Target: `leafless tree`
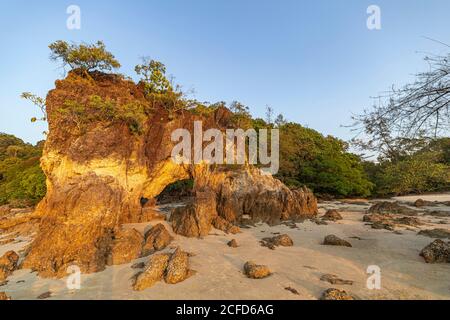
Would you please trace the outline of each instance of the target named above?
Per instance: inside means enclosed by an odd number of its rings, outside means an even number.
[[[390,91],[375,98],[373,107],[354,117],[355,122],[353,126],[364,138],[357,137],[353,141],[356,145],[368,150],[379,152],[386,156],[391,157],[398,152],[398,147],[407,143],[414,144],[417,140],[432,139],[449,135],[450,131],[450,54],[443,56],[432,55],[425,58],[429,66],[429,70],[416,75],[416,79],[412,84],[408,84],[398,89],[392,87]]]

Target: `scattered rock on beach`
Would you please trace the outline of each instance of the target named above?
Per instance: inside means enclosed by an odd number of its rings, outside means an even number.
[[[153,252],[162,250],[168,246],[172,242],[173,238],[163,224],[157,224],[145,233],[145,243],[142,249],[142,256],[147,256],[153,253]]]
[[[37,297],[37,299],[42,300],[49,298],[52,296],[52,292],[48,291],[48,292],[43,293]]]
[[[294,294],[296,295],[300,295],[300,293],[294,288],[290,287],[286,287],[285,290],[289,291]]]
[[[343,218],[340,213],[337,210],[333,209],[329,209],[322,218],[323,220],[330,221],[335,221],[342,220]]]
[[[320,280],[323,281],[328,282],[335,285],[353,285],[354,282],[350,280],[347,280],[341,279],[337,276],[332,274],[325,274],[321,276]]]
[[[7,296],[5,292],[0,292],[0,301],[10,300],[12,299],[8,296]]]
[[[236,240],[234,239],[233,239],[227,243],[228,246],[233,248],[237,248],[238,246],[238,244]]]
[[[421,251],[420,256],[422,256],[427,263],[450,263],[450,242],[447,243],[439,239],[438,239],[433,242],[427,246]]]
[[[159,281],[163,279],[165,271],[167,267],[170,256],[169,254],[156,254],[151,256],[146,269],[141,273],[137,276],[134,284],[133,289],[137,291],[141,291],[152,286]]]
[[[387,214],[400,214],[405,215],[414,216],[418,214],[418,210],[411,209],[405,206],[400,205],[396,202],[382,201],[384,202],[379,202],[375,204],[369,208],[368,213]]]
[[[244,273],[248,278],[255,279],[260,279],[265,278],[271,275],[271,273],[268,267],[264,265],[258,265],[251,261],[245,263],[244,268]]]
[[[219,216],[213,220],[213,226],[217,229],[223,231],[227,233],[236,234],[241,232],[239,227],[234,225],[228,221],[223,218]]]
[[[442,229],[438,228],[436,229],[422,230],[417,234],[420,235],[426,236],[431,238],[446,239],[444,238],[450,239],[450,231],[446,229]]]
[[[12,274],[17,268],[17,264],[19,259],[19,257],[17,253],[13,251],[7,251],[0,259],[0,282],[2,282],[6,280],[8,276]]]
[[[352,247],[351,243],[338,237],[334,235],[329,235],[325,237],[323,244],[324,245],[341,246]]]
[[[260,241],[261,245],[269,248],[273,250],[277,246],[282,246],[286,247],[293,246],[293,242],[291,238],[286,234],[281,234],[283,235],[278,235],[274,237],[270,238],[265,238]]]
[[[180,248],[177,248],[170,258],[167,267],[165,275],[165,279],[166,283],[171,284],[175,284],[184,281],[189,275],[189,257],[187,253],[182,251]]]
[[[321,300],[355,300],[353,296],[347,293],[346,291],[338,289],[332,288],[330,288],[325,291],[320,299]]]

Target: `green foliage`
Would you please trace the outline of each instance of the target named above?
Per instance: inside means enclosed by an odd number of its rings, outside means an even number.
[[[95,44],[82,44],[78,45],[74,44],[69,44],[64,41],[59,40],[49,45],[51,51],[50,60],[55,61],[61,60],[64,66],[70,66],[71,69],[80,69],[85,72],[90,72],[95,70],[104,71],[110,71],[114,69],[120,68],[120,63],[115,59],[114,55],[106,50],[105,44],[101,41],[99,41]]]
[[[21,98],[28,100],[33,103],[33,104],[39,108],[43,116],[39,119],[35,117],[31,118],[31,122],[42,121],[47,121],[46,104],[45,99],[29,92],[24,92],[21,94]]]
[[[45,176],[40,167],[39,161],[42,151],[42,143],[35,146],[30,145],[15,137],[7,134],[0,133],[0,205],[9,203],[21,206],[37,204],[45,195],[46,191]]]
[[[144,60],[144,63],[135,67],[135,72],[142,77],[141,81],[145,84],[145,91],[147,95],[154,94],[164,94],[173,90],[172,86],[166,76],[166,69],[165,65],[158,61],[154,60]]]
[[[390,159],[386,159],[377,164],[373,163],[366,163],[365,168],[370,178],[375,184],[375,193],[380,196],[397,195],[412,193],[419,193],[437,191],[448,191],[450,188],[450,138],[443,138],[434,140],[425,144],[421,149],[409,155],[405,155],[400,158]]]
[[[298,124],[294,123],[289,123],[279,126],[280,132],[280,168],[278,177],[287,184],[291,186],[298,186],[305,185],[312,189],[315,193],[343,196],[369,196],[373,184],[367,179],[360,158],[353,154],[349,153],[347,144],[340,140],[331,136],[325,137],[316,131],[311,129],[305,128]]]
[[[126,123],[130,131],[134,134],[141,134],[149,112],[144,105],[136,101],[121,104],[116,101],[109,99],[104,99],[98,95],[89,96],[88,102],[86,103],[70,100],[65,101],[62,107],[57,110],[59,118],[70,123],[76,127],[79,134],[83,134],[90,123],[102,122],[105,123]]]

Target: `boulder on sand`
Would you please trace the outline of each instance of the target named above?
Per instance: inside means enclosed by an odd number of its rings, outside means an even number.
[[[12,274],[17,268],[19,257],[17,253],[13,251],[7,251],[0,259],[0,282],[2,282],[6,280],[8,276]]]
[[[341,246],[352,247],[351,243],[338,237],[334,235],[329,235],[325,237],[323,244],[324,245]]]
[[[165,275],[165,279],[166,283],[171,284],[175,284],[183,281],[189,277],[189,255],[185,252],[184,252],[179,248],[177,248],[170,258],[167,267]]]
[[[337,210],[333,209],[329,209],[322,218],[322,220],[331,221],[335,221],[342,220],[343,218],[340,213]]]
[[[420,256],[422,256],[427,263],[450,263],[450,242],[447,243],[439,239],[438,239],[433,242],[427,246],[421,251]]]
[[[248,278],[255,279],[260,279],[265,278],[271,275],[271,273],[268,267],[264,265],[258,265],[251,261],[245,263],[244,268],[244,273]]]
[[[274,237],[270,238],[265,238],[260,241],[261,245],[269,248],[273,250],[277,246],[282,246],[286,247],[293,246],[293,240],[286,234],[281,234],[283,235],[278,235]]]
[[[396,202],[382,201],[383,202],[378,202],[369,208],[368,213],[387,214],[401,214],[405,215],[414,216],[418,214],[418,211],[409,208],[405,206],[400,205]]]

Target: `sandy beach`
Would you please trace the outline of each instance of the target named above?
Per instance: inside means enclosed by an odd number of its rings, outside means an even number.
[[[18,270],[8,278],[8,283],[0,287],[0,291],[4,291],[13,299],[34,299],[46,292],[51,292],[49,299],[145,299],[149,300],[188,299],[318,299],[323,291],[332,287],[343,289],[362,299],[450,299],[450,264],[427,264],[418,253],[434,239],[416,234],[422,229],[444,228],[450,231],[450,217],[439,217],[420,215],[419,219],[424,223],[420,228],[410,227],[396,228],[396,232],[372,229],[361,220],[368,206],[360,204],[351,204],[333,201],[320,204],[320,215],[330,208],[339,208],[344,220],[321,225],[308,220],[294,225],[289,223],[271,227],[265,224],[258,224],[253,227],[243,228],[241,233],[234,235],[214,230],[204,239],[194,239],[173,235],[175,240],[164,252],[171,252],[178,246],[191,254],[191,268],[197,273],[181,283],[172,285],[161,282],[141,292],[132,291],[132,277],[139,271],[130,267],[135,263],[148,261],[148,257],[139,259],[129,264],[108,267],[105,271],[93,274],[81,275],[81,290],[67,290],[66,279],[43,279],[28,270]],[[256,280],[247,278],[242,271],[243,264],[250,260],[268,266],[273,273],[269,278]],[[294,242],[294,247],[278,247],[274,250],[261,246],[259,240],[278,234],[288,234]],[[381,272],[381,290],[369,290],[366,284],[368,277],[367,268],[372,265],[380,266]],[[324,236],[333,234],[350,242],[353,248],[322,245]],[[335,285],[319,280],[323,274],[333,274],[343,279],[354,281],[353,285]],[[13,242],[0,247],[0,256],[9,250],[20,251],[28,242],[22,237]],[[420,196],[421,199],[432,201],[450,201],[450,194]],[[126,225],[143,232],[159,221],[148,223]],[[226,243],[232,239],[236,239],[240,247],[231,249]],[[395,198],[399,201],[414,201],[417,197]],[[294,288],[298,294],[293,293],[285,288]],[[169,231],[171,226],[163,222]],[[443,211],[450,207],[442,207]]]

